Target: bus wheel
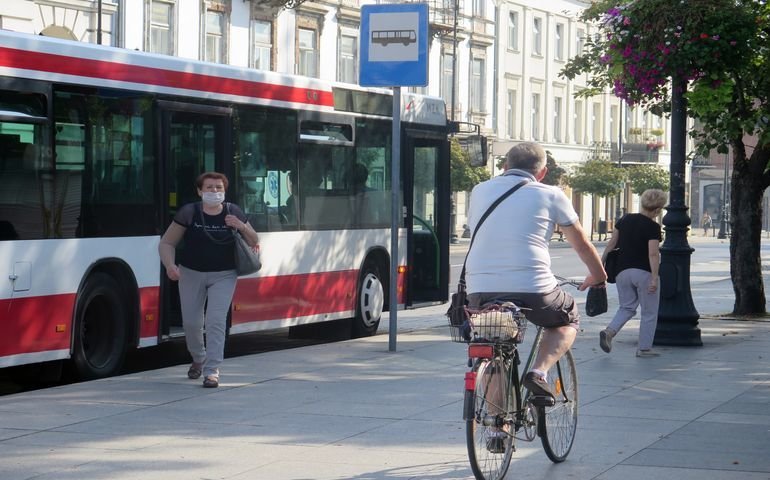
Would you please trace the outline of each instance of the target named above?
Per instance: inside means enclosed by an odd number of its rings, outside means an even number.
[[[77,301],[75,322],[74,347],[72,358],[77,376],[81,379],[91,379],[107,377],[117,374],[122,366],[126,352],[127,332],[126,306],[120,294],[120,287],[113,277],[104,273],[95,273],[88,278]]]
[[[361,282],[359,286],[356,309],[356,316],[353,323],[352,332],[352,336],[355,338],[375,335],[377,331],[384,307],[385,299],[385,290],[378,267],[368,262],[363,269],[361,277]]]

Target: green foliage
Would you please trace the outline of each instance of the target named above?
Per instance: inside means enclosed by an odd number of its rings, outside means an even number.
[[[567,184],[577,191],[588,194],[593,194],[604,197],[608,197],[617,194],[622,190],[624,181],[626,180],[626,172],[609,161],[595,159],[597,160],[590,160],[577,168],[575,172],[566,178]]]
[[[484,167],[472,167],[470,164],[468,153],[463,149],[456,138],[452,138],[450,146],[450,183],[452,192],[470,191],[477,184],[483,181],[488,180],[491,176],[488,170]]]
[[[566,174],[566,170],[563,168],[558,166],[550,151],[546,150],[547,160],[547,172],[545,176],[542,180],[542,183],[549,185],[558,186],[562,184],[563,179]]]
[[[770,30],[770,8],[765,1],[755,0],[597,0],[583,12],[580,19],[598,24],[599,32],[587,40],[583,53],[570,60],[561,73],[570,80],[585,74],[587,87],[580,95],[589,96],[609,89],[632,105],[639,104],[657,114],[670,111],[671,78],[687,82],[688,115],[699,120],[703,128],[692,131],[698,152],[706,157],[712,148],[724,153],[731,141],[739,141],[745,135],[758,134],[761,145],[770,142],[770,64],[767,53]]]
[[[669,172],[665,169],[653,164],[645,164],[643,165],[633,165],[629,167],[627,171],[628,179],[634,194],[641,195],[645,190],[652,189],[659,189],[665,191],[669,191]]]

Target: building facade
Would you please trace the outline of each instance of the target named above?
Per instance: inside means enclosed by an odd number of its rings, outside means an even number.
[[[477,125],[490,140],[491,173],[498,173],[497,164],[513,144],[530,139],[542,143],[560,165],[568,170],[592,158],[603,158],[623,164],[656,163],[667,169],[669,121],[638,109],[628,108],[609,92],[589,98],[575,97],[585,86],[585,79],[567,80],[559,75],[569,58],[580,52],[588,37],[596,33],[593,27],[577,20],[578,13],[590,3],[580,0],[428,0],[430,16],[429,85],[409,90],[445,98],[450,119]],[[352,83],[358,82],[359,37],[362,3],[391,3],[371,0],[6,0],[0,3],[0,28],[194,59]],[[618,199],[596,199],[569,192],[586,228],[593,232],[601,221],[613,221],[616,210],[638,211],[638,200],[627,191]],[[455,195],[456,233],[461,234],[469,196],[461,192]]]

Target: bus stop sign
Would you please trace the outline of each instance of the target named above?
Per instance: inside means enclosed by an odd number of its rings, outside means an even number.
[[[387,4],[365,5],[361,7],[361,22],[359,84],[363,86],[393,87],[398,86],[428,86],[428,3],[408,3],[406,4]]]

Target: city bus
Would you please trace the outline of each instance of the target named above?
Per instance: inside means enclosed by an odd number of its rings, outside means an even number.
[[[240,206],[260,236],[262,270],[239,279],[228,319],[229,335],[279,328],[324,328],[323,322],[344,320],[355,337],[373,335],[389,302],[389,282],[396,282],[399,309],[446,301],[448,295],[449,191],[449,127],[442,99],[403,93],[401,113],[401,205],[396,278],[390,278],[391,200],[392,92],[293,76],[0,30],[0,326],[0,368],[27,364],[70,365],[81,379],[116,375],[128,350],[149,347],[183,335],[177,284],[168,280],[157,255],[158,240],[182,205],[199,200],[194,181],[204,171],[221,171],[230,178],[227,200]]]

